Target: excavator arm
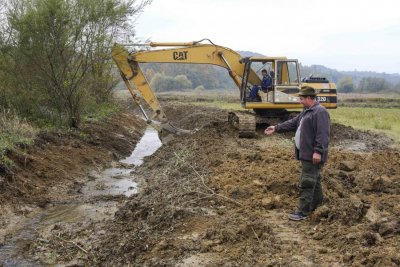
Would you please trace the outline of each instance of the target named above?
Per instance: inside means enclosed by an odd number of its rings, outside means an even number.
[[[227,69],[230,76],[240,90],[242,81],[242,76],[244,72],[244,64],[240,62],[241,57],[240,54],[228,48],[212,44],[201,44],[200,42],[178,43],[158,43],[152,42],[147,45],[151,47],[175,47],[166,49],[152,50],[148,50],[130,53],[126,49],[125,47],[117,44],[112,48],[112,57],[119,69],[122,77],[135,102],[139,105],[147,120],[151,124],[156,127],[158,131],[169,131],[177,134],[191,132],[186,130],[180,129],[175,127],[170,124],[146,78],[140,66],[140,63],[176,63],[207,64],[216,65]],[[131,84],[137,89],[147,103],[151,108],[153,113],[150,119],[140,105],[139,98]],[[248,76],[248,81],[252,84],[260,84],[261,80],[252,69]],[[162,123],[159,127],[156,122]]]
[[[225,68],[239,89],[242,107],[246,109],[253,109],[255,114],[232,112],[228,118],[239,130],[239,137],[254,137],[257,123],[266,123],[272,118],[286,118],[289,114],[289,109],[299,109],[303,107],[298,101],[296,95],[301,87],[310,83],[318,91],[317,99],[325,108],[337,108],[337,98],[336,85],[323,78],[310,78],[300,81],[300,68],[297,60],[284,57],[241,57],[240,54],[228,48],[216,45],[211,42],[205,45],[202,41],[179,43],[164,43],[152,42],[140,46],[155,47],[159,49],[128,52],[124,45],[115,45],[112,49],[112,57],[119,69],[121,76],[132,96],[134,101],[141,109],[149,124],[157,129],[163,142],[164,133],[185,134],[194,132],[178,128],[170,124],[155,95],[141,69],[141,63],[172,63],[195,64],[207,64],[219,66]],[[259,99],[249,98],[248,90],[253,85],[261,85],[261,79],[254,70],[258,68],[257,72],[266,66],[270,71],[273,81],[267,92],[258,91]],[[141,94],[144,100],[152,110],[152,115],[148,116],[140,104],[140,99],[137,92]]]

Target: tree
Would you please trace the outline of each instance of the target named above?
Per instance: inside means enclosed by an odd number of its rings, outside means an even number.
[[[391,89],[391,85],[383,78],[371,77],[365,77],[361,79],[361,80],[358,87],[358,91],[363,92],[376,92],[387,91]]]
[[[9,80],[13,90],[8,98],[10,103],[26,116],[33,114],[41,119],[67,123],[70,126],[78,126],[82,113],[87,109],[105,101],[109,101],[110,93],[115,81],[111,74],[110,49],[113,42],[123,34],[127,38],[134,37],[133,28],[128,22],[131,16],[139,13],[151,1],[118,0],[11,0],[7,2],[7,26],[2,32],[1,51],[5,59],[0,65],[0,72],[7,72],[12,76]],[[9,38],[6,42],[5,35]]]
[[[191,89],[192,87],[192,82],[184,75],[177,75],[174,79],[175,83],[174,87],[178,90],[185,89]]]
[[[398,93],[400,93],[400,83],[396,84],[394,87],[394,91]]]
[[[354,86],[353,82],[352,77],[348,76],[345,76],[339,80],[338,87],[338,91],[344,93],[349,93],[354,91]]]
[[[156,73],[150,83],[150,85],[154,90],[159,92],[176,90],[191,89],[192,87],[192,82],[184,75],[178,75],[174,77],[166,75],[163,73]]]
[[[156,73],[155,73],[154,69],[150,68],[146,69],[145,70],[145,76],[147,80],[151,81]]]
[[[155,73],[163,73],[168,76],[173,77],[180,75],[186,76],[188,80],[192,82],[192,87],[203,86],[208,89],[219,89],[223,88],[236,89],[236,86],[229,75],[227,70],[221,67],[204,64],[189,64],[173,63],[169,64],[157,63],[145,63],[147,64],[142,64],[143,70],[148,80],[152,80],[153,75],[149,75],[148,70],[150,70]]]

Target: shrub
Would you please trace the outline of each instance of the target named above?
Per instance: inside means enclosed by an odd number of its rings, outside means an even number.
[[[206,90],[204,86],[202,85],[198,86],[193,90],[201,92]]]
[[[87,106],[99,104],[110,101],[111,97],[111,91],[116,83],[111,71],[114,65],[110,60],[110,48],[117,37],[122,34],[129,37],[133,37],[133,26],[127,24],[131,17],[140,12],[149,1],[142,1],[138,4],[133,0],[21,0],[19,1],[9,1],[4,17],[7,18],[2,25],[0,33],[0,81],[4,86],[0,86],[3,91],[5,105],[14,107],[22,116],[36,120],[74,127],[78,125]]]
[[[7,152],[13,151],[19,153],[24,153],[23,148],[33,143],[37,132],[38,131],[34,128],[24,120],[20,118],[17,114],[9,109],[2,109],[0,116],[0,163],[3,167],[7,168],[11,167],[13,163],[7,156]]]
[[[178,75],[174,77],[166,75],[163,73],[156,73],[150,83],[150,86],[156,91],[161,92],[177,90],[190,89],[192,88],[192,82],[188,80],[186,76],[184,75]]]

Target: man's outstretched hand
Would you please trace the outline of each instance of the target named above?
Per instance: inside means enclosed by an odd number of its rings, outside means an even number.
[[[274,133],[275,131],[275,126],[269,126],[269,127],[265,129],[264,133],[267,135],[270,135]]]

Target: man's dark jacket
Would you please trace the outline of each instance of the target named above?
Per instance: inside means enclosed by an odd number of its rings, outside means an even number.
[[[321,154],[321,161],[326,162],[328,158],[328,148],[330,133],[330,118],[329,114],[323,106],[322,107],[317,101],[316,104],[300,113],[297,117],[279,124],[275,126],[275,131],[278,132],[296,131],[299,126],[301,119],[303,119],[300,134],[300,149],[296,149],[296,153],[297,159],[301,160],[312,161],[314,151]]]
[[[266,91],[267,90],[268,90],[272,83],[272,77],[269,75],[267,75],[263,77],[261,85],[262,90]]]

